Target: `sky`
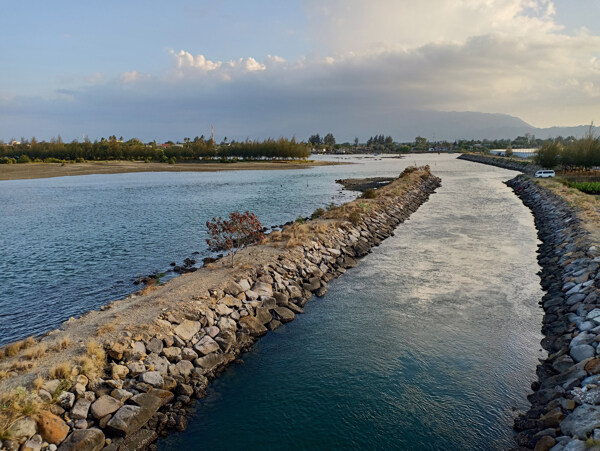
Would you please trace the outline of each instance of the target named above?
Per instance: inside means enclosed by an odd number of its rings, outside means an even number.
[[[395,124],[417,111],[426,122],[426,112],[480,112],[513,115],[536,127],[584,125],[600,119],[600,0],[252,0],[202,0],[198,1],[106,0],[102,2],[25,0],[18,1],[0,0],[0,140],[32,136],[44,140],[59,135],[65,140],[119,136],[161,141],[209,134],[213,124],[217,140],[293,136],[303,140],[313,133],[333,133],[340,141],[382,133],[395,135]]]

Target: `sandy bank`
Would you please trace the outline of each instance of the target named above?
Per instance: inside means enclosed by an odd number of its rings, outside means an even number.
[[[288,169],[299,169],[317,166],[323,166],[343,164],[347,163],[324,161],[305,160],[307,161],[260,161],[229,163],[206,162],[200,163],[180,163],[172,165],[153,162],[148,163],[125,161],[103,161],[66,164],[56,163],[36,163],[4,165],[0,165],[0,180],[15,180],[98,174],[108,174],[146,172],[212,172],[238,170],[265,170]]]

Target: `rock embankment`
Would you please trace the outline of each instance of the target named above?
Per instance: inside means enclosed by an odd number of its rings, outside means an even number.
[[[326,294],[328,282],[346,272],[383,240],[393,234],[396,226],[408,218],[440,184],[440,180],[427,170],[412,170],[380,191],[376,199],[361,201],[346,208],[362,208],[360,216],[349,216],[352,220],[329,218],[315,221],[312,235],[308,235],[296,245],[283,247],[276,256],[251,268],[240,268],[238,275],[206,293],[198,293],[192,300],[165,310],[154,322],[142,331],[123,331],[117,339],[105,343],[102,351],[108,356],[107,365],[100,369],[100,377],[86,377],[82,368],[74,368],[70,376],[45,381],[34,395],[52,404],[50,409],[37,416],[24,416],[11,426],[0,448],[14,450],[138,450],[150,447],[159,435],[165,435],[170,430],[184,430],[187,424],[186,409],[193,399],[203,397],[210,381],[252,346],[257,339],[302,314],[309,298]]]
[[[473,154],[462,154],[457,158],[464,160],[480,163],[517,171],[532,175],[537,171],[541,169],[541,167],[527,160],[520,160],[503,157],[499,157],[487,155]]]
[[[532,405],[530,410],[516,419],[517,443],[525,449],[564,451],[600,449],[600,251],[590,242],[588,233],[582,228],[576,212],[559,197],[525,177],[520,176],[507,183],[533,212],[540,241],[538,261],[542,268],[540,273],[542,286],[546,292],[540,303],[544,310],[542,346],[548,351],[548,356],[537,368],[538,381],[532,384],[533,393],[528,397]]]

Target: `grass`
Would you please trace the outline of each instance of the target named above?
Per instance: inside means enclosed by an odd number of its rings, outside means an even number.
[[[574,188],[584,193],[589,194],[600,194],[600,182],[587,181],[585,182],[567,182],[567,186]]]
[[[36,394],[28,391],[23,387],[19,387],[11,391],[0,395],[0,440],[6,440],[11,438],[10,429],[15,422],[24,417],[35,415],[48,406],[38,398]]]
[[[33,360],[37,359],[41,357],[46,353],[48,349],[46,345],[44,344],[38,344],[38,345],[24,351],[23,356],[25,359],[29,360]]]
[[[106,323],[98,328],[96,331],[96,336],[100,336],[113,331],[116,329],[116,325],[111,323]]]
[[[106,357],[106,353],[103,347],[99,344],[93,341],[87,345],[86,354],[78,359],[78,364],[81,368],[81,373],[88,377],[91,380],[95,379],[103,374],[107,362]]]
[[[53,366],[50,370],[50,379],[70,379],[72,372],[72,365],[68,362],[63,362]]]

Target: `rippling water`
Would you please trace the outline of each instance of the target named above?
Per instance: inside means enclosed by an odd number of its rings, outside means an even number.
[[[442,187],[390,238],[345,275],[329,284],[329,291],[322,299],[310,301],[297,320],[262,338],[240,366],[232,366],[210,385],[208,396],[197,403],[187,431],[160,441],[161,450],[190,449],[330,449],[487,450],[511,448],[514,409],[525,408],[529,384],[534,380],[537,358],[543,355],[539,347],[542,312],[536,304],[541,295],[536,258],[537,240],[531,214],[502,183],[516,173],[441,156],[421,155],[403,162],[429,162],[434,172],[442,178]]]
[[[379,175],[396,175],[413,160],[353,158],[343,157],[341,161],[355,161],[355,165],[320,167],[297,170],[253,171],[233,171],[214,173],[147,173],[82,176],[0,182],[0,345],[54,328],[71,316],[77,316],[137,290],[132,281],[138,276],[167,270],[171,261],[180,263],[195,251],[200,252],[199,258],[207,255],[205,224],[207,219],[236,210],[253,210],[265,225],[275,225],[307,215],[331,202],[341,203],[354,197],[355,193],[343,192],[335,182],[337,178]]]

